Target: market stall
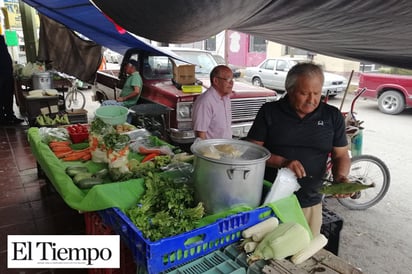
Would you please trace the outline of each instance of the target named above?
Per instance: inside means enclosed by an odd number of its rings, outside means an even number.
[[[143,226],[138,228],[129,210],[139,203],[145,204],[147,192],[147,182],[151,181],[164,184],[171,181],[182,185],[182,170],[158,169],[158,177],[150,177],[128,178],[124,177],[117,181],[108,175],[99,183],[89,187],[82,188],[67,171],[69,167],[85,167],[90,173],[95,174],[109,167],[110,163],[95,161],[91,158],[81,161],[66,161],[60,155],[73,153],[72,151],[62,152],[66,149],[59,145],[59,152],[53,149],[51,140],[45,132],[50,132],[51,128],[41,128],[31,127],[28,132],[28,139],[39,166],[53,186],[69,206],[85,214],[87,232],[93,234],[120,234],[122,241],[122,260],[129,258],[128,262],[121,263],[125,268],[122,273],[130,273],[131,268],[136,267],[149,273],[157,273],[194,265],[203,264],[207,258],[218,256],[221,261],[211,260],[217,265],[212,265],[210,269],[229,265],[234,269],[230,272],[226,269],[223,273],[246,273],[247,269],[257,268],[259,273],[265,267],[283,267],[287,273],[308,273],[316,267],[335,269],[335,262],[339,260],[339,268],[356,273],[361,273],[357,269],[341,260],[331,252],[324,250],[302,265],[293,264],[289,259],[263,261],[259,260],[249,267],[245,259],[246,253],[237,247],[244,238],[242,232],[270,218],[275,218],[282,223],[296,223],[306,231],[310,231],[301,211],[299,203],[294,195],[279,200],[264,206],[260,206],[237,203],[225,210],[211,211],[195,221],[189,222],[195,224],[191,229],[164,237],[149,235]],[[146,152],[140,149],[126,154],[128,161],[138,164],[144,161],[151,162]],[[143,139],[151,142],[151,147],[145,147],[149,152],[151,148],[168,147],[173,153],[173,147],[156,137],[145,135]],[[93,124],[88,127],[90,131],[87,144],[90,148],[98,140],[93,138]],[[270,187],[267,182],[263,182],[262,188]],[[190,209],[199,209],[199,205]],[[115,133],[112,138],[120,136]],[[118,170],[124,167],[115,166]]]

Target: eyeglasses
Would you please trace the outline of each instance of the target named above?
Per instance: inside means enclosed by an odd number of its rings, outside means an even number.
[[[233,82],[234,79],[232,78],[225,78],[217,76],[215,76],[216,78],[221,79],[227,82],[228,83]]]

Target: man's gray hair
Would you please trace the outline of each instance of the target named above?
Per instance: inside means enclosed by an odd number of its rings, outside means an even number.
[[[311,77],[315,77],[320,76],[322,80],[322,82],[324,81],[324,77],[323,70],[321,66],[313,63],[311,62],[302,62],[304,63],[299,63],[292,67],[288,72],[285,82],[285,88],[287,93],[293,92],[296,86],[297,80],[298,78],[302,76]]]

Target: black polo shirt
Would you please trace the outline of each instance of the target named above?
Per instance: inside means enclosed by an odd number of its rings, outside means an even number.
[[[327,158],[333,147],[342,147],[347,145],[345,129],[345,121],[340,111],[335,107],[322,102],[315,111],[305,116],[303,119],[299,117],[289,103],[288,96],[277,101],[264,104],[259,111],[251,128],[248,134],[248,138],[258,141],[264,142],[264,146],[273,153],[284,157],[290,160],[299,160],[304,166],[307,176],[311,176],[312,178],[307,177],[299,180],[301,187],[296,193],[302,207],[308,207],[317,204],[321,201],[322,197],[319,191],[326,168],[326,164]],[[265,179],[269,181],[273,182],[277,173],[277,169],[267,167],[265,171]]]

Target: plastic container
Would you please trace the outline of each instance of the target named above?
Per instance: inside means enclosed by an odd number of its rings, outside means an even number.
[[[350,145],[351,149],[351,155],[352,157],[361,155],[362,154],[363,138],[363,131],[361,128],[356,135],[352,137],[350,141],[351,141]]]
[[[137,267],[133,259],[131,252],[125,245],[121,240],[120,245],[120,268],[116,269],[88,269],[88,274],[125,274],[136,273]],[[111,228],[104,224],[101,218],[98,213],[94,212],[84,212],[85,222],[85,233],[89,235],[111,235],[115,234]]]
[[[200,273],[211,274],[246,274],[246,269],[234,261],[221,251],[218,250],[214,252],[192,262],[166,273],[175,274],[196,274]]]
[[[343,219],[335,213],[329,210],[325,207],[323,207],[322,215],[323,219],[322,225],[321,228],[321,232],[327,239],[328,237],[328,242],[326,246],[325,245],[325,249],[333,253],[337,256],[338,256],[339,245],[340,237],[340,232],[343,226]]]
[[[81,133],[69,133],[71,141],[73,142],[71,143],[79,143],[84,142],[89,139],[89,134],[88,132],[85,132]]]
[[[242,231],[247,228],[275,215],[270,207],[264,207],[250,211],[234,214],[203,227],[171,237],[165,238],[155,242],[146,239],[138,229],[124,213],[117,208],[110,208],[99,212],[105,224],[111,227],[121,238],[131,250],[137,265],[147,268],[148,273],[159,273],[201,257],[240,240]]]
[[[128,113],[129,112],[128,108],[121,106],[112,105],[108,105],[106,106],[102,106],[97,109],[96,110],[95,115],[107,124],[114,125],[122,124],[126,122]]]

